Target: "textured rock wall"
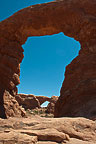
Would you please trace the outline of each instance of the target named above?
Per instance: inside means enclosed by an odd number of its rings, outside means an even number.
[[[21,106],[26,109],[31,109],[40,108],[40,103],[38,99],[37,100],[36,96],[29,94],[31,95],[23,94],[19,94],[15,96],[16,99]]]
[[[45,112],[50,113],[54,114],[55,109],[55,105],[59,97],[57,96],[52,96],[51,98],[51,102],[49,103],[47,107],[47,111]]]
[[[81,110],[78,108],[77,113],[68,106],[69,110],[65,107],[66,100],[69,106],[70,101],[74,103],[74,100],[79,101],[79,105],[82,106],[82,103],[85,103],[87,97],[89,101],[91,100],[93,103],[89,102],[89,107],[86,102],[86,108],[87,110],[84,116],[88,115],[89,118],[91,116],[88,113],[89,108],[94,106],[92,106],[94,101],[95,104],[95,81],[96,76],[95,72],[95,67],[96,63],[95,58],[96,48],[95,50],[96,44],[96,0],[68,0],[64,0],[62,1],[58,1],[40,5],[31,6],[20,11],[16,13],[12,16],[5,20],[0,23],[0,84],[1,91],[0,92],[1,98],[0,96],[1,101],[0,105],[1,109],[0,116],[3,117],[4,109],[7,111],[7,107],[4,107],[4,94],[1,92],[6,90],[13,96],[17,94],[17,90],[16,85],[20,84],[20,78],[19,80],[20,72],[20,64],[23,58],[23,51],[22,46],[25,42],[29,36],[37,36],[50,35],[62,32],[66,35],[74,38],[81,43],[81,49],[80,54],[66,69],[65,80],[61,89],[61,95],[57,103],[56,107],[55,116],[65,116],[67,113],[70,117],[72,115],[71,112],[75,115],[80,115]],[[84,86],[86,89],[86,91],[82,92],[82,86],[85,91]],[[70,92],[69,96],[66,96],[66,93]],[[87,90],[90,88],[90,95]],[[76,87],[79,88],[78,92]],[[94,87],[91,88],[92,84]],[[90,80],[86,83],[86,82],[87,80]],[[93,114],[94,113],[92,109]],[[82,74],[81,72],[82,69]],[[93,83],[91,84],[88,83]],[[94,93],[93,91],[94,88]]]
[[[70,65],[67,66],[65,74],[65,79],[62,86],[59,99],[57,103],[56,102],[55,113],[55,117],[69,116],[74,117],[80,116],[93,119],[96,118],[96,54],[91,54],[85,55],[81,54],[75,59],[73,61]]]

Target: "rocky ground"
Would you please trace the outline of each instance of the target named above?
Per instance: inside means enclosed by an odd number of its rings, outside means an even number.
[[[22,116],[25,114],[14,99],[18,92],[17,85],[20,84],[20,65],[23,59],[24,55],[24,51],[22,46],[26,41],[28,37],[35,36],[41,36],[57,34],[61,32],[70,37],[80,42],[81,48],[77,57],[66,67],[65,76],[60,92],[60,96],[56,104],[55,113],[55,117],[67,117],[65,116],[73,117],[77,117],[77,116],[89,118],[96,118],[96,0],[58,0],[53,2],[35,5],[30,6],[19,11],[5,20],[0,23],[0,110],[1,108],[0,114],[0,118],[4,118],[12,116]],[[10,100],[10,103],[7,102]]]
[[[13,118],[5,119],[0,119],[0,144],[65,144],[63,143],[70,144],[96,144],[96,121],[89,120],[84,118],[49,118],[41,117],[36,115],[32,115],[32,116],[25,118]]]
[[[26,110],[26,116],[28,117],[32,117],[32,115],[37,116],[49,118],[53,118],[54,116],[54,114],[48,112],[47,107],[43,107],[39,108],[36,108],[31,110],[29,109]]]

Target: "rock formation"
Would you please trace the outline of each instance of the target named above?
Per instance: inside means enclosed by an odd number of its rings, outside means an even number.
[[[0,144],[18,144],[16,143],[25,144],[59,144],[57,143],[64,144],[96,144],[96,122],[83,118],[42,118],[38,116],[31,116],[33,117],[25,118],[10,118],[5,120],[1,119],[0,120]]]
[[[15,97],[13,97],[6,89],[5,91],[3,90],[0,91],[1,92],[3,93],[0,93],[0,97],[1,95],[0,100],[0,117],[3,118],[7,118],[16,116],[17,117],[25,117],[26,115],[26,113],[24,109],[20,106],[19,107],[19,103],[16,101]]]
[[[80,16],[83,15],[84,17],[82,21],[78,21],[80,25],[79,24],[80,28],[79,31],[77,33],[78,39],[81,44],[81,49],[79,53],[79,56],[72,61],[66,68],[65,77],[60,93],[60,97],[55,106],[55,117],[60,117],[65,116],[75,117],[79,116],[93,119],[96,118],[96,8],[95,10],[96,5],[96,1],[94,0],[91,1],[92,3],[89,2],[89,0],[84,0],[83,2],[79,1],[80,3],[80,5],[84,6],[84,9],[82,9],[82,14],[80,14]],[[83,24],[82,26],[82,22],[84,22]]]
[[[51,98],[46,96],[36,96],[36,97],[39,101],[41,106],[44,102],[46,102],[47,101],[51,103],[56,103],[58,99],[58,96],[52,96]]]
[[[19,78],[20,74],[20,64],[23,58],[23,50],[22,45],[24,44],[28,37],[33,36],[39,36],[56,34],[62,31],[66,36],[72,37],[76,40],[80,42],[81,46],[81,49],[78,57],[66,68],[65,79],[62,86],[61,91],[60,97],[56,105],[55,114],[56,117],[65,116],[82,116],[90,118],[96,116],[96,72],[95,74],[96,66],[96,26],[96,0],[64,0],[60,1],[57,1],[45,4],[40,4],[33,6],[28,7],[16,13],[12,16],[5,20],[0,23],[0,117],[6,117],[7,115],[8,107],[4,105],[5,103],[4,96],[6,95],[6,91],[10,93],[11,97],[17,94],[17,90],[16,86],[21,83]],[[13,111],[13,104],[11,108]],[[14,113],[15,116],[15,110]]]
[[[47,108],[46,112],[49,113],[50,113],[54,114],[55,108],[55,104],[53,103],[49,103],[47,107]]]
[[[19,94],[15,96],[16,99],[19,104],[20,105],[26,109],[35,109],[36,107],[40,108],[40,103],[37,98],[33,95],[29,94],[31,95],[23,94]]]
[[[50,98],[46,96],[36,96],[36,97],[40,103],[41,106],[44,102],[47,102],[45,101],[51,102],[51,98]]]
[[[51,103],[48,104],[50,104],[48,107],[48,112],[51,112],[52,110],[52,114],[53,113],[55,106],[56,101],[57,103],[58,97],[59,96],[53,96],[50,98],[46,96],[37,96],[30,94],[29,95],[25,94],[19,94],[15,96],[15,98],[19,104],[20,105],[24,108],[27,109],[33,109],[40,108],[40,107],[43,103],[47,101]],[[50,106],[50,105],[54,105],[51,107]]]
[[[8,91],[5,91],[4,96],[4,108],[6,109],[5,113],[7,118],[10,117],[15,117],[13,116],[19,117],[17,116],[25,117],[26,115],[26,113],[23,108],[19,106],[18,102],[16,101],[15,97],[14,97],[11,95],[10,94]]]
[[[49,113],[55,114],[54,113],[55,109],[55,105],[59,97],[57,96],[52,96],[51,98],[51,102],[48,104],[46,112]]]

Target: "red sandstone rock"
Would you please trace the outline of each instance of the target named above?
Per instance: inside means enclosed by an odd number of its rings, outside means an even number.
[[[95,71],[96,63],[95,59],[96,55],[96,0],[65,0],[61,1],[57,1],[46,4],[31,6],[20,11],[16,13],[12,16],[5,20],[0,23],[0,97],[1,103],[0,107],[1,107],[0,117],[3,117],[5,112],[4,109],[4,95],[2,92],[2,88],[5,92],[6,89],[12,96],[17,94],[17,90],[16,92],[16,87],[20,82],[19,78],[20,74],[20,64],[23,58],[23,50],[22,46],[25,42],[29,36],[39,36],[56,34],[62,31],[66,35],[75,39],[80,42],[81,48],[79,56],[67,67],[65,75],[65,80],[61,89],[61,94],[56,106],[55,116],[59,117],[60,116],[82,116],[90,118],[96,116],[96,87],[95,83],[96,75]]]
[[[23,108],[19,106],[18,102],[16,101],[15,97],[14,97],[11,95],[10,94],[8,91],[5,91],[4,94],[4,105],[5,113],[7,118],[16,116],[17,117],[25,117],[26,115],[26,113]]]
[[[47,108],[47,112],[50,113],[54,114],[55,109],[55,105],[59,97],[57,96],[53,96],[51,97],[51,101],[48,105]]]
[[[40,108],[40,103],[36,97],[36,96],[29,94],[31,95],[23,94],[19,94],[15,96],[16,99],[20,105],[21,105],[26,109],[35,109],[36,107]]]
[[[76,59],[75,58],[71,64],[67,66],[65,74],[65,79],[62,86],[61,91],[61,93],[59,98],[56,104],[55,111],[55,117],[59,117],[66,116],[76,117],[79,116],[93,119],[96,118],[96,78],[95,80],[96,74],[96,63],[95,65],[96,60],[96,56],[95,54],[87,55],[80,54]]]
[[[54,114],[55,108],[55,104],[53,103],[49,103],[47,107],[47,108],[46,112],[49,113],[50,113]]]
[[[1,119],[0,120],[0,143],[3,144],[3,143],[10,144],[22,143],[23,144],[54,144],[58,143],[65,144],[63,143],[70,144],[96,144],[96,123],[93,121],[83,118],[42,118],[38,116],[33,116],[29,118],[10,118],[5,120]]]
[[[36,97],[40,103],[41,106],[44,102],[48,101],[49,103],[51,100],[49,97],[45,96],[36,96]]]
[[[58,96],[52,96],[51,98],[46,96],[36,96],[36,97],[39,101],[41,106],[44,102],[46,102],[47,101],[51,103],[56,103],[57,99],[58,101]]]
[[[15,96],[15,98],[19,104],[20,105],[24,108],[27,109],[33,109],[40,108],[40,104],[41,106],[44,102],[49,101],[50,102],[47,108],[47,112],[50,113],[54,113],[54,109],[56,101],[58,100],[58,96],[53,96],[50,98],[46,96],[37,96],[30,94],[29,95],[25,94],[19,94]]]
[[[56,103],[59,97],[57,96],[53,96],[52,95],[51,100],[50,102],[55,103]]]

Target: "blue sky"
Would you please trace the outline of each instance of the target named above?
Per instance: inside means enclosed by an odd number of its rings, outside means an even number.
[[[20,79],[21,83],[18,87],[19,93],[33,94],[38,95],[45,95],[50,97],[53,95],[59,95],[60,93],[60,89],[62,85],[62,83],[64,79],[64,73],[66,65],[68,65],[78,54],[80,48],[80,44],[72,38],[70,38],[66,36],[62,33],[60,33],[55,35],[50,36],[34,37],[27,38],[29,39],[27,41],[24,46],[23,44],[24,52],[24,58],[21,65],[21,74]],[[0,21],[1,21],[8,17],[17,11],[25,7],[36,4],[41,3],[48,2],[52,0],[6,0],[1,0],[0,3]]]

